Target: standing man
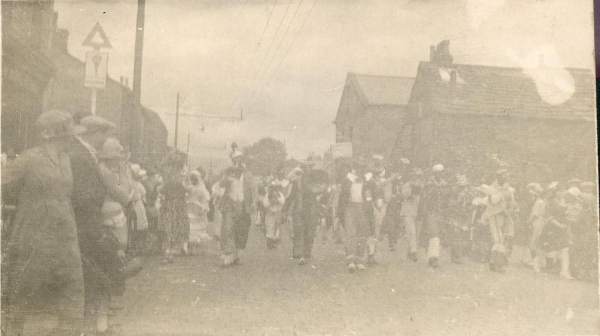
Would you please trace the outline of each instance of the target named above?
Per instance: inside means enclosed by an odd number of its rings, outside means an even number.
[[[346,233],[346,238],[345,243],[347,268],[349,272],[353,272],[357,269],[364,270],[364,257],[368,234],[368,226],[366,214],[368,207],[366,188],[364,186],[364,174],[366,170],[366,165],[364,161],[360,159],[356,159],[353,163],[353,167],[341,184],[341,189],[339,197],[339,214],[343,221]]]
[[[312,255],[312,251],[316,230],[319,223],[319,216],[321,204],[320,199],[326,192],[329,179],[327,172],[320,170],[315,170],[309,169],[309,171],[303,175],[302,204],[300,211],[301,228],[294,232],[294,254],[302,253],[301,261],[306,259],[310,259]],[[296,246],[300,241],[302,245]]]
[[[377,241],[382,241],[382,231],[383,221],[386,215],[388,205],[392,197],[393,182],[398,176],[396,173],[391,176],[387,176],[383,163],[383,156],[378,155],[374,155],[371,170],[373,175],[368,184],[372,198],[372,209],[369,217],[371,223],[370,228],[370,237],[368,241],[368,257],[367,264],[372,265],[376,264],[375,257]]]
[[[308,164],[303,164],[296,168],[288,175],[288,179],[291,185],[288,197],[286,199],[283,208],[283,218],[286,219],[290,216],[292,221],[293,245],[293,259],[297,261],[299,265],[303,265],[305,263],[304,254],[304,245],[305,231],[304,222],[302,218],[303,198],[304,194],[303,189],[303,175],[312,167]]]
[[[99,169],[97,154],[102,148],[107,139],[115,136],[116,126],[103,118],[96,116],[86,116],[79,123],[88,130],[74,141],[70,156],[73,184],[72,202],[76,222],[83,265],[85,296],[85,314],[87,326],[95,320],[97,332],[105,332],[108,328],[108,306],[110,298],[109,289],[114,287],[113,283],[120,263],[118,255],[118,242],[110,232],[102,224],[102,208],[107,192]]]
[[[238,250],[243,250],[246,246],[250,227],[253,225],[252,221],[256,218],[258,195],[258,187],[253,175],[247,168],[245,162],[245,156],[235,143],[232,146],[232,152],[230,155],[233,165],[224,174],[224,179],[221,186],[225,186],[225,200],[222,205],[223,221],[221,244],[224,256],[224,266],[228,266],[239,263]]]
[[[448,225],[451,253],[451,262],[457,264],[462,264],[461,259],[466,250],[469,233],[470,208],[472,197],[469,193],[468,189],[469,185],[468,178],[464,175],[457,175],[456,177],[457,181],[453,188],[454,189],[449,198],[448,215]]]
[[[491,260],[490,265],[490,270],[501,273],[504,271],[503,268],[508,262],[507,258],[506,237],[514,234],[514,225],[513,216],[514,212],[517,208],[517,204],[514,197],[514,189],[508,183],[508,171],[505,169],[499,169],[496,173],[496,181],[491,185],[487,209],[484,215],[488,220],[490,228],[493,243]]]
[[[427,253],[430,267],[435,268],[439,268],[440,246],[440,231],[445,220],[445,214],[447,203],[447,190],[448,184],[443,178],[444,165],[438,164],[432,167],[432,175],[423,192],[424,196],[422,208],[424,219],[424,224],[423,233],[428,240]]]
[[[400,210],[400,221],[404,226],[409,245],[409,250],[406,258],[416,263],[418,261],[417,244],[417,226],[416,222],[421,196],[422,186],[423,188],[422,177],[423,173],[421,169],[415,168],[412,172],[410,180],[403,184],[401,188],[401,193],[398,197],[402,198],[402,203]]]

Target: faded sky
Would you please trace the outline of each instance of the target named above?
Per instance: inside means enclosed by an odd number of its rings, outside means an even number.
[[[286,141],[289,154],[303,158],[309,151],[322,152],[335,140],[334,120],[347,72],[383,75],[414,76],[419,62],[429,59],[429,46],[448,38],[455,62],[499,66],[536,66],[541,52],[547,65],[593,69],[592,0],[318,0],[302,29],[298,32],[315,0],[292,0],[286,15],[289,0],[278,0],[260,45],[259,40],[276,0],[186,1],[147,0],[142,89],[142,103],[160,114],[170,131],[170,144],[173,142],[174,112],[177,91],[182,92],[181,112],[237,116],[243,107],[245,122],[227,123],[205,119],[206,132],[200,133],[201,119],[180,118],[180,149],[185,150],[186,136],[191,132],[193,164],[205,163],[208,157],[225,159],[228,151],[210,147],[222,147],[225,142],[235,141],[244,146],[266,135]],[[86,49],[80,45],[96,21],[100,22],[113,45],[109,60],[109,73],[113,78],[132,77],[137,0],[87,1],[55,0],[55,9],[59,14],[58,26],[70,30],[69,51],[82,60]]]

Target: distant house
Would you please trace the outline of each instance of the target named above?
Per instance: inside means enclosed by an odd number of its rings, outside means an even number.
[[[445,41],[436,47],[431,46],[431,61],[420,63],[400,138],[393,151],[393,157],[412,157],[415,164],[425,167],[441,162],[456,172],[469,172],[474,175],[488,173],[497,167],[506,166],[516,178],[526,181],[546,181],[569,178],[575,176],[596,180],[596,120],[593,71],[584,69],[562,69],[546,68],[541,59],[541,67],[534,69],[508,68],[473,65],[454,64],[449,51],[449,42]]]
[[[414,82],[414,78],[388,76],[379,76],[348,73],[336,118],[334,122],[336,126],[336,142],[351,142],[353,146],[353,155],[368,157],[375,154],[387,156],[397,140],[400,127],[403,121]]]
[[[126,80],[116,81],[108,77],[105,89],[98,90],[96,114],[103,117],[117,125],[118,138],[125,148],[133,148],[132,141],[138,141],[143,153],[134,159],[143,163],[155,164],[162,159],[161,155],[167,152],[167,144],[168,132],[160,117],[156,112],[144,107],[141,108],[143,133],[139,136],[134,136],[131,130],[133,107],[133,100],[132,93],[127,84]],[[75,120],[79,121],[83,117],[91,114],[91,90],[84,87],[85,69],[85,63],[69,54],[67,50],[68,34],[67,30],[56,30],[55,35],[52,59],[56,72],[48,87],[45,98],[48,109],[61,109],[73,114]]]

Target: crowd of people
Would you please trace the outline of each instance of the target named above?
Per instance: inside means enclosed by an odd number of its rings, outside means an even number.
[[[187,252],[190,221],[206,228],[209,194],[202,183],[203,175],[198,170],[184,176],[183,167],[187,161],[185,155],[177,152],[170,153],[164,165],[157,170],[146,170],[131,161],[131,157],[116,138],[116,126],[101,117],[91,116],[82,118],[79,125],[75,124],[70,114],[62,111],[49,111],[42,114],[36,122],[36,130],[41,140],[40,144],[19,155],[2,155],[2,271],[3,335],[23,335],[25,321],[30,315],[42,312],[57,314],[59,322],[52,334],[59,335],[104,334],[110,331],[109,318],[123,307],[123,296],[126,288],[125,281],[141,271],[144,257],[156,250],[164,251],[168,261],[172,261],[173,247],[180,246]]]
[[[26,318],[39,311],[57,313],[60,318],[55,335],[104,334],[110,330],[109,316],[122,308],[126,280],[136,275],[143,267],[143,258],[151,253],[160,252],[168,264],[175,261],[174,254],[190,255],[213,239],[220,243],[222,266],[226,268],[240,264],[241,251],[246,247],[251,226],[262,228],[267,249],[277,252],[286,231],[291,237],[291,255],[299,266],[309,262],[319,227],[323,238],[343,245],[346,253],[344,263],[349,272],[359,272],[377,264],[378,248],[387,236],[389,250],[394,254],[401,238],[406,240],[406,259],[418,263],[420,247],[424,247],[428,267],[439,268],[442,246],[448,247],[451,263],[460,264],[470,259],[489,264],[490,271],[504,273],[516,241],[525,242],[526,247],[520,260],[536,272],[558,273],[561,278],[597,281],[597,188],[595,183],[574,179],[550,183],[545,187],[532,181],[520,192],[510,185],[508,169],[497,169],[494,179],[487,184],[473,183],[466,175],[449,173],[441,163],[428,167],[416,167],[407,159],[386,163],[381,155],[337,163],[335,173],[316,168],[314,162],[282,163],[265,176],[255,176],[248,168],[246,154],[234,144],[230,156],[232,163],[215,180],[201,166],[189,172],[186,155],[176,151],[169,153],[159,168],[147,169],[134,162],[115,136],[117,126],[100,117],[86,116],[76,126],[70,114],[59,110],[42,113],[36,124],[41,143],[20,155],[3,155],[2,184],[2,248],[3,259],[2,276],[3,330],[6,335],[22,335]],[[215,225],[210,238],[209,221]]]

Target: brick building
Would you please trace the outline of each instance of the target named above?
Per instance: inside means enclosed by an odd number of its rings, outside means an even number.
[[[508,68],[458,64],[454,65],[447,41],[431,49],[431,61],[420,63],[413,90],[408,105],[407,117],[400,133],[400,139],[392,152],[394,157],[410,156],[417,165],[430,166],[435,163],[443,163],[454,171],[484,177],[502,165],[510,170],[514,178],[522,182],[562,180],[576,176],[594,181],[596,177],[596,152],[595,145],[596,117],[594,101],[594,79],[592,71],[583,69],[563,69],[545,68],[542,61],[540,68],[534,69]]]
[[[353,156],[369,156],[376,154],[388,156],[397,138],[399,129],[403,121],[414,80],[413,78],[386,76],[379,76],[348,73],[344,89],[334,124],[336,125],[336,142],[351,142],[353,146]]]
[[[54,11],[54,5],[52,0],[29,1],[10,1],[2,1],[2,94],[1,139],[3,152],[11,148],[18,153],[33,145],[36,141],[35,128],[35,121],[44,109],[44,93],[50,79],[54,74],[55,70],[51,60],[52,38],[56,17]]]

